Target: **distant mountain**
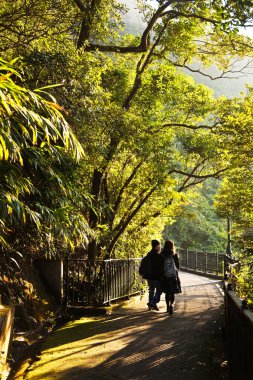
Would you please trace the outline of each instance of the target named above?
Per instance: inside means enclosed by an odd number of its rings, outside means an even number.
[[[207,86],[213,89],[215,97],[218,97],[224,95],[230,98],[240,96],[241,92],[246,92],[246,84],[253,85],[253,64],[251,69],[247,69],[248,74],[243,75],[239,73],[240,74],[226,75],[234,78],[227,78],[217,79],[213,80],[208,77],[196,72],[192,72],[186,69],[182,69],[185,73],[193,77],[196,83],[202,83]],[[121,0],[122,4],[126,4],[129,9],[128,13],[124,16],[125,26],[125,33],[134,34],[141,34],[145,28],[145,24],[142,20],[141,15],[138,13],[136,5],[136,0]],[[202,70],[213,78],[220,75],[219,70],[214,66],[210,67],[212,68]],[[239,65],[244,66],[247,60],[244,60],[236,64]],[[192,65],[193,70],[198,68],[198,64]],[[234,69],[238,70],[238,67]]]

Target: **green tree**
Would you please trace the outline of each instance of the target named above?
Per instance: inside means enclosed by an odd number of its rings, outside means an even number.
[[[218,217],[213,206],[213,200],[219,188],[220,182],[212,179],[208,179],[199,187],[197,187],[186,192],[182,201],[181,210],[179,211],[179,215],[175,215],[173,224],[166,227],[163,233],[164,239],[171,239],[175,241],[176,246],[185,249],[193,249],[212,252],[225,252],[227,242],[226,223],[225,219]]]
[[[250,19],[251,7],[248,2],[240,3],[232,1],[158,1],[153,5],[146,1],[137,2],[146,24],[141,36],[125,35],[122,20],[123,6],[116,1],[97,0],[93,1],[44,1],[14,1],[11,7],[8,1],[3,2],[0,18],[1,38],[6,56],[21,54],[24,60],[26,85],[32,88],[61,83],[52,93],[68,113],[67,117],[83,147],[84,153],[73,182],[80,195],[79,209],[88,225],[95,233],[89,237],[88,253],[90,258],[95,258],[97,254],[113,255],[124,250],[129,251],[138,235],[141,241],[159,230],[173,217],[182,192],[212,176],[220,176],[228,166],[216,145],[216,102],[205,86],[197,85],[178,70],[183,66],[191,70],[190,64],[195,60],[206,66],[216,63],[226,74],[233,58],[251,52],[250,40],[237,35],[236,28]],[[85,194],[89,194],[91,200],[88,204]]]
[[[222,217],[230,217],[232,221],[232,228],[231,232],[232,240],[232,252],[240,261],[240,265],[235,270],[238,279],[237,290],[241,297],[248,297],[251,303],[253,302],[252,284],[253,240],[252,185],[252,123],[253,125],[252,115],[253,95],[251,87],[245,97],[240,99],[225,100],[220,104],[219,121],[219,141],[223,150],[224,159],[226,159],[229,168],[223,181],[222,186],[216,197],[215,203],[217,210]]]
[[[220,104],[219,124],[219,136],[220,144],[224,157],[228,161],[229,170],[223,182],[223,184],[216,199],[216,205],[220,214],[226,217],[229,216],[233,218],[233,229],[234,237],[238,237],[243,247],[251,247],[253,241],[250,231],[252,227],[252,209],[251,211],[252,199],[251,193],[252,187],[252,125],[253,121],[251,112],[252,108],[253,96],[252,89],[248,88],[248,94],[243,98],[239,99],[225,100]]]

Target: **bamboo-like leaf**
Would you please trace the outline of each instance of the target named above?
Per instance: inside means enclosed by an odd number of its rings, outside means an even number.
[[[5,95],[1,90],[0,92],[0,96],[2,104],[2,105],[5,109],[9,115],[10,115],[12,111],[11,110],[8,104],[7,99]]]
[[[13,214],[13,210],[11,206],[9,205],[7,205],[7,210],[9,215],[12,215]]]
[[[1,75],[0,78],[0,83],[4,81],[12,75],[12,73],[8,73],[4,75]]]
[[[49,128],[45,127],[44,131],[45,135],[45,138],[48,144],[50,144],[50,139],[48,129]]]
[[[29,136],[29,133],[27,129],[23,124],[19,124],[20,127],[22,131],[25,135]]]
[[[15,263],[16,266],[20,271],[20,267],[17,261],[12,257],[8,258],[14,263]]]
[[[63,111],[63,109],[59,104],[52,102],[48,102],[49,105],[57,109],[58,110]]]
[[[4,166],[7,174],[3,174],[4,182],[4,187],[0,195],[0,213],[4,223],[0,226],[2,231],[15,228],[16,224],[20,226],[30,220],[36,229],[40,229],[42,224],[51,232],[58,230],[59,234],[65,235],[66,242],[71,241],[69,234],[66,229],[76,228],[69,219],[69,210],[61,212],[58,219],[54,213],[56,208],[64,207],[72,190],[70,186],[59,169],[66,158],[66,152],[74,158],[79,159],[83,153],[82,148],[62,114],[63,108],[58,104],[53,96],[45,92],[47,88],[31,91],[15,83],[15,78],[20,75],[11,67],[11,63],[2,65],[0,59],[0,111],[1,115],[0,122],[0,164]],[[6,246],[3,232],[0,236],[0,244]],[[44,206],[49,202],[53,208]],[[34,198],[39,201],[34,205]],[[57,86],[47,86],[49,90],[51,88]],[[34,197],[28,196],[35,193]]]
[[[34,222],[37,228],[39,229],[41,226],[40,218],[39,214],[34,211],[30,210],[29,211],[29,216],[32,222]]]
[[[22,258],[23,258],[23,254],[16,250],[15,249],[15,254]]]
[[[1,246],[8,250],[10,249],[10,246],[3,236],[0,234],[0,246]]]

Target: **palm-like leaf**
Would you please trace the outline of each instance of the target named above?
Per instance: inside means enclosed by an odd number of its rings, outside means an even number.
[[[82,154],[82,149],[80,145],[62,114],[62,108],[57,104],[55,99],[50,95],[39,89],[32,91],[16,84],[12,79],[14,75],[20,79],[20,75],[9,65],[0,58],[0,157],[7,160],[16,161],[23,165],[21,148],[42,144],[50,145],[57,143],[64,147],[64,149],[70,152],[72,156],[79,159]],[[45,99],[42,94],[48,98],[49,100]]]
[[[22,77],[13,66],[17,60],[8,63],[0,59],[0,245],[6,245],[5,235],[7,230],[14,229],[27,222],[39,229],[42,221],[56,230],[55,224],[62,224],[55,216],[55,210],[66,206],[73,195],[73,190],[62,172],[62,165],[67,156],[76,161],[82,156],[83,152],[80,144],[72,132],[63,115],[63,110],[52,96],[45,92],[45,88],[32,91],[16,83],[22,81]]]

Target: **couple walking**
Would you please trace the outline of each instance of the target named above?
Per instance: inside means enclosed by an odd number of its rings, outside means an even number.
[[[175,295],[177,293],[181,293],[181,287],[178,275],[179,265],[179,258],[175,251],[174,241],[166,240],[162,252],[160,242],[156,240],[152,240],[152,250],[142,259],[139,271],[143,278],[147,279],[149,287],[149,297],[148,306],[149,310],[159,310],[157,304],[159,303],[162,292],[165,292],[165,299],[167,307],[167,312],[171,315],[173,314]]]

